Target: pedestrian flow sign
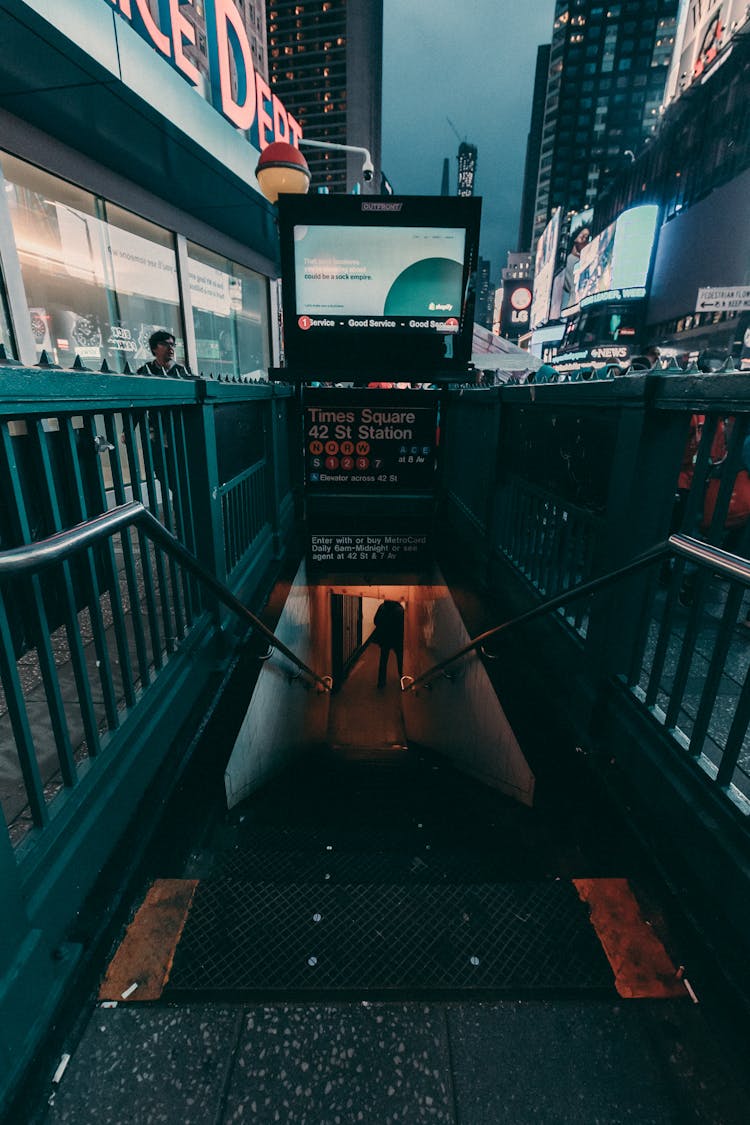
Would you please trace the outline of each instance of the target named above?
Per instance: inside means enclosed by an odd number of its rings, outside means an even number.
[[[730,287],[710,287],[700,288],[697,295],[696,312],[720,312],[729,311],[738,312],[750,309],[750,286],[734,286]]]

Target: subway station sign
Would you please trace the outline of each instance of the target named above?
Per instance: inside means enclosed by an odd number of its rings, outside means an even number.
[[[358,491],[429,490],[433,482],[436,446],[436,406],[430,403],[420,407],[411,403],[386,405],[378,402],[376,391],[371,404],[354,406],[346,402],[307,404],[305,411],[305,457],[307,483],[316,489],[332,490],[351,489]]]
[[[412,571],[423,569],[430,561],[436,475],[438,395],[430,391],[379,389],[304,388],[305,500],[309,565],[317,569],[397,570]]]
[[[302,134],[301,126],[272,91],[265,79],[255,71],[248,34],[236,0],[203,0],[207,55],[212,105],[237,128],[248,133],[250,140],[262,150],[275,140],[297,144]],[[185,51],[186,45],[196,45],[196,27],[184,14],[185,7],[193,7],[192,0],[158,0],[158,19],[151,11],[147,0],[103,0],[113,8],[194,87],[203,89],[203,76]],[[236,90],[232,89],[232,67],[236,76]]]

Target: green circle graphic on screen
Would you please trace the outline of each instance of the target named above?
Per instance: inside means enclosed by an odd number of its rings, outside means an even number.
[[[460,302],[462,287],[462,265],[454,260],[442,258],[427,258],[414,263],[401,272],[392,284],[385,301],[384,315],[457,317],[460,313]]]

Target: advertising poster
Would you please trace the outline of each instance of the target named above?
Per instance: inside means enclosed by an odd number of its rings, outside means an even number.
[[[173,305],[179,302],[176,260],[171,246],[164,246],[64,204],[55,204],[61,249],[65,268],[69,275],[102,287],[107,286],[119,294],[135,295]]]
[[[503,297],[501,317],[501,332],[507,338],[516,342],[520,336],[528,331],[533,294],[529,281],[505,281],[503,283]]]
[[[561,210],[558,206],[553,213],[537,245],[535,263],[533,298],[530,314],[530,327],[534,328],[546,323],[549,317],[552,287],[557,255],[560,231]]]
[[[296,304],[300,328],[322,326],[347,328],[406,327],[457,332],[462,308],[465,235],[464,229],[383,227],[372,229],[337,226],[295,226],[294,233]]]
[[[634,291],[645,288],[655,238],[658,207],[648,204],[634,207],[622,213],[619,218],[582,248],[579,264],[575,267],[575,304],[601,294],[611,294],[615,297],[645,295]]]

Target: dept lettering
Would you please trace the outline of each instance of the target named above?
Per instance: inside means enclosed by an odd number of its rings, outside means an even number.
[[[261,151],[274,141],[284,141],[296,145],[303,133],[300,124],[271,90],[263,77],[256,73],[246,28],[235,0],[204,0],[205,29],[209,63],[209,74],[213,106],[238,129],[252,131]],[[150,11],[148,0],[103,0],[113,8],[194,87],[201,87],[203,77],[185,52],[185,44],[195,46],[197,27],[186,18],[182,8],[193,5],[193,0],[160,0],[158,20]],[[237,97],[232,92],[232,67],[237,75]]]

